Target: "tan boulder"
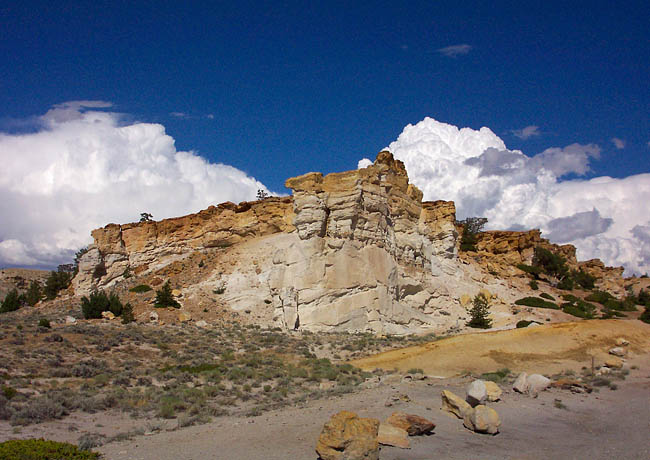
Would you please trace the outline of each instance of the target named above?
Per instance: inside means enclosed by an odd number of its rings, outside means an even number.
[[[422,417],[416,415],[399,412],[395,412],[386,420],[386,424],[388,424],[403,429],[411,436],[415,436],[430,433],[435,427],[434,423]]]
[[[347,411],[342,411],[332,416],[324,426],[316,446],[316,451],[322,460],[379,460],[379,445],[377,439],[380,424],[378,420],[370,418],[360,418],[357,414]]]
[[[464,416],[464,426],[469,429],[479,433],[496,434],[499,432],[499,428],[501,423],[497,412],[493,409],[483,405],[478,405],[469,413]]]
[[[625,357],[627,354],[627,349],[622,347],[614,347],[609,350],[609,354],[619,357]]]
[[[629,345],[629,341],[626,338],[620,337],[616,339],[616,345],[619,346],[627,346]]]
[[[443,390],[441,394],[442,402],[442,409],[453,414],[459,418],[463,419],[466,415],[472,411],[472,407],[464,400],[452,392],[447,390]]]
[[[407,449],[410,448],[410,443],[407,431],[403,429],[384,422],[379,425],[378,436],[377,441],[378,439],[379,444]]]
[[[461,305],[461,306],[465,307],[469,306],[472,300],[472,298],[471,296],[467,294],[462,294],[459,300]]]
[[[623,361],[621,358],[614,356],[610,356],[605,360],[604,365],[609,368],[614,369],[619,369],[623,367]]]
[[[489,381],[484,381],[486,389],[487,395],[487,400],[491,402],[495,402],[500,400],[502,394],[502,390],[495,382]]]
[[[181,291],[177,289],[173,289],[171,292],[172,296],[176,297],[180,297],[182,294],[182,292]]]
[[[178,316],[178,320],[181,322],[186,322],[191,320],[191,314],[188,312],[180,312]]]
[[[115,317],[115,316],[112,312],[108,311],[103,311],[101,314],[102,318],[109,320],[113,320]]]

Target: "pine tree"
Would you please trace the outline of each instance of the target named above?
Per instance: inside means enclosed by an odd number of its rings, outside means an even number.
[[[172,291],[169,280],[162,287],[161,289],[156,291],[156,298],[154,303],[154,307],[159,308],[172,307],[176,308],[180,308],[182,306],[173,298]]]
[[[467,325],[473,328],[478,328],[487,329],[491,328],[492,321],[489,317],[489,301],[484,294],[480,293],[474,297],[472,307],[469,311],[471,318]]]

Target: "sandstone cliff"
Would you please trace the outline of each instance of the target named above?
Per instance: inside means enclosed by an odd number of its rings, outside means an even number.
[[[93,232],[94,243],[83,257],[74,284],[77,294],[86,294],[95,288],[130,286],[137,281],[155,284],[169,278],[181,294],[182,307],[196,317],[217,307],[235,313],[250,323],[316,331],[340,330],[400,334],[418,332],[445,332],[465,325],[467,299],[481,290],[490,291],[496,326],[512,324],[511,305],[527,287],[527,278],[515,268],[517,263],[529,263],[536,244],[551,245],[538,232],[486,232],[480,235],[477,253],[458,255],[459,233],[455,223],[454,202],[422,202],[422,194],[409,180],[403,163],[394,159],[389,152],[380,152],[374,164],[364,169],[330,174],[310,173],[286,180],[286,186],[293,190],[293,196],[238,204],[225,203],[186,217],[122,225],[111,224]],[[573,246],[553,247],[577,265]],[[605,273],[608,269],[592,261],[583,266]]]

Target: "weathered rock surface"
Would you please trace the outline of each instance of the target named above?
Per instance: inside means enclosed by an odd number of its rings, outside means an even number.
[[[495,402],[500,400],[503,391],[495,382],[489,381],[484,382],[486,388],[487,396],[487,401],[491,402]]]
[[[467,386],[466,391],[466,400],[469,405],[473,407],[478,405],[484,402],[487,398],[487,390],[485,382],[482,380],[477,379],[472,382]]]
[[[472,407],[464,400],[452,392],[444,389],[441,393],[442,403],[442,409],[453,414],[458,418],[463,419],[466,415],[472,411]]]
[[[410,448],[410,443],[407,431],[403,429],[384,422],[379,424],[378,437],[377,439],[379,444],[407,449]]]
[[[614,347],[610,349],[609,350],[609,354],[619,357],[625,357],[627,354],[627,349],[622,347]]]
[[[520,393],[525,393],[528,391],[529,387],[528,380],[528,376],[526,372],[521,372],[517,378],[516,379],[513,385],[513,390]]]
[[[369,418],[360,418],[357,414],[347,411],[341,411],[333,416],[325,425],[317,442],[316,451],[321,459],[326,460],[379,460],[378,432],[380,424],[378,420]]]
[[[478,433],[497,434],[501,423],[497,412],[493,409],[483,405],[478,405],[469,413],[465,415],[463,423],[465,427]]]
[[[527,381],[528,391],[530,394],[535,395],[549,387],[551,383],[550,379],[542,375],[538,374],[532,374],[527,377]]]
[[[400,428],[406,431],[409,436],[416,436],[430,433],[435,427],[434,423],[422,417],[416,415],[399,412],[394,412],[386,421],[387,424]]]

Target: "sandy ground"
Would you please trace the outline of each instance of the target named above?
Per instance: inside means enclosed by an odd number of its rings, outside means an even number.
[[[461,421],[441,410],[440,391],[447,388],[463,396],[467,379],[430,380],[385,385],[359,393],[312,403],[305,407],[283,409],[252,418],[226,418],[207,425],[142,437],[122,443],[112,443],[100,449],[108,459],[168,460],[177,459],[197,460],[210,459],[230,460],[241,459],[317,459],[314,448],[323,425],[331,415],[343,409],[355,411],[362,416],[383,419],[395,411],[414,413],[430,419],[437,425],[433,435],[411,438],[411,450],[383,446],[380,453],[381,460],[458,459],[541,459],[557,458],[574,459],[650,459],[650,444],[647,437],[650,427],[650,360],[644,359],[644,368],[633,371],[616,391],[605,388],[591,394],[573,394],[565,390],[551,389],[534,398],[507,391],[500,402],[491,405],[499,413],[502,423],[501,432],[495,436],[476,434],[464,428]],[[406,394],[412,401],[395,403],[389,408],[384,403],[396,394]],[[554,402],[559,399],[567,408],[557,408]]]

